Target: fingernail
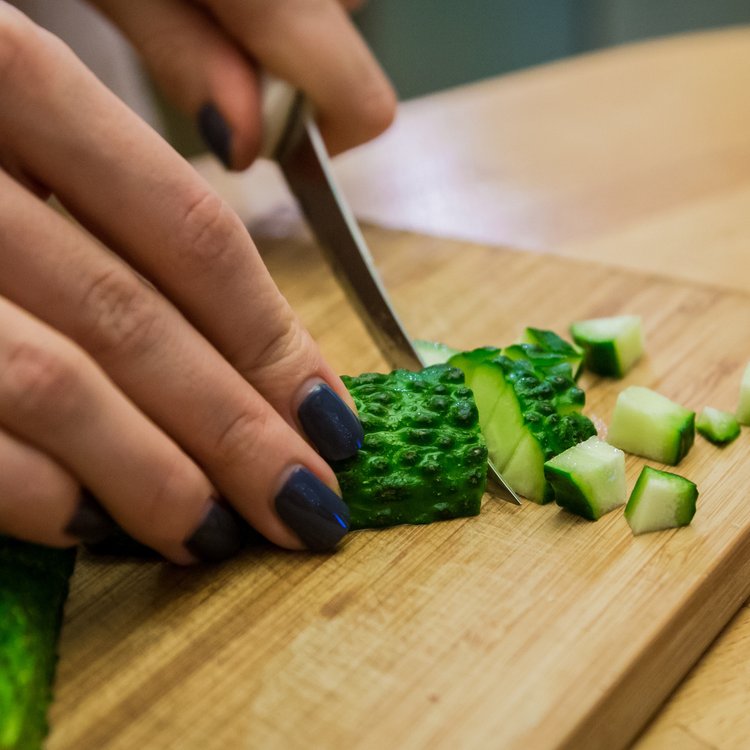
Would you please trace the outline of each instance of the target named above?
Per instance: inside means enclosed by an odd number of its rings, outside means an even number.
[[[348,508],[342,499],[306,468],[299,467],[294,469],[275,499],[275,507],[280,518],[296,533],[307,548],[313,551],[326,551],[334,548],[343,536],[348,532],[350,515]]]
[[[200,560],[208,562],[217,562],[233,556],[239,552],[247,536],[247,525],[232,509],[225,507],[218,502],[216,497],[211,507],[200,526],[184,544],[190,553]]]
[[[75,513],[63,531],[69,535],[77,538],[86,543],[97,543],[120,529],[116,523],[102,507],[88,489],[82,488],[81,497]]]
[[[200,108],[197,117],[198,129],[205,143],[227,168],[231,168],[231,143],[232,133],[225,119],[213,103],[207,103]]]
[[[340,397],[327,384],[319,383],[312,388],[298,409],[298,417],[305,433],[318,450],[322,457],[328,461],[337,461],[353,457],[361,447],[364,435],[362,426],[358,418]]]

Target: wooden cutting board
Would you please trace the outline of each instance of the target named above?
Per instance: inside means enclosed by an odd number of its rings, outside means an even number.
[[[525,503],[520,509],[486,495],[481,516],[425,526],[352,533],[335,556],[295,554],[269,548],[255,549],[222,566],[185,570],[153,562],[111,562],[82,556],[75,575],[64,628],[49,750],[100,748],[431,748],[618,748],[627,745],[750,593],[750,462],[746,460],[750,438],[745,430],[735,443],[721,450],[700,439],[678,470],[699,484],[699,509],[691,527],[633,538],[620,510],[592,524],[552,507]],[[373,230],[367,234],[386,282],[410,333],[464,347],[513,342],[526,324],[565,331],[570,320],[625,312],[643,315],[648,355],[622,382],[586,377],[587,412],[608,422],[618,390],[629,384],[645,384],[692,408],[735,408],[742,369],[750,357],[750,297],[742,293],[549,256]],[[301,240],[264,242],[264,254],[276,278],[339,372],[351,373],[384,367],[311,243]],[[631,486],[644,460],[627,458]]]

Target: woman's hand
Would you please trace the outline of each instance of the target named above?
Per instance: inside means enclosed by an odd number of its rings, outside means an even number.
[[[140,52],[148,68],[165,93],[185,112],[196,117],[205,141],[228,168],[245,169],[258,154],[261,132],[257,64],[305,92],[316,106],[318,123],[329,150],[334,154],[375,137],[391,123],[395,110],[395,97],[392,88],[345,12],[361,3],[349,0],[90,0],[119,26]]]
[[[288,548],[331,549],[347,530],[348,511],[338,496],[336,478],[326,461],[355,454],[363,436],[345,389],[273,283],[242,223],[184,160],[94,77],[63,43],[0,0],[0,466],[0,532],[57,546],[101,539],[115,522],[132,536],[178,563],[226,557],[239,549],[244,519],[271,541]],[[52,192],[90,234],[61,215],[42,200]],[[169,8],[183,3],[149,2],[137,6]]]

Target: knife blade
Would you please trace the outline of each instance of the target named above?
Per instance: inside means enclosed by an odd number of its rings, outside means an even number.
[[[289,106],[284,126],[275,140],[271,154],[280,167],[289,188],[296,199],[328,263],[368,331],[389,364],[395,368],[420,369],[424,364],[391,305],[359,226],[335,181],[326,148],[308,103],[300,93],[296,93]],[[499,491],[493,493],[514,504],[521,505],[519,498],[492,463],[488,460],[489,478]]]

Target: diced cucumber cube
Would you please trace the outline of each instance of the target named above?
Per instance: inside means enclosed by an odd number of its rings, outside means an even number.
[[[676,465],[688,452],[694,441],[695,412],[691,411],[650,389],[638,386],[630,386],[622,391],[618,396],[608,434],[608,439],[611,444],[627,452],[639,455],[665,464]]]
[[[593,436],[587,440],[566,450],[545,463],[545,477],[552,487],[556,503],[571,512],[591,520],[597,520],[603,515],[625,503],[627,491],[625,473],[625,461],[624,452]]]
[[[745,425],[750,425],[750,362],[744,372],[740,388],[740,392],[739,403],[736,416],[739,423]]]
[[[594,373],[622,378],[642,356],[644,349],[643,335],[640,317],[632,315],[590,319],[572,324],[570,330],[575,343],[583,348],[586,367]]]
[[[740,433],[740,427],[738,422],[733,414],[710,407],[705,407],[696,418],[696,428],[698,432],[710,441],[718,445],[726,444],[736,439]]]
[[[688,525],[695,514],[698,491],[696,485],[691,481],[679,475],[645,466],[641,472],[625,508],[625,517],[634,535]]]

